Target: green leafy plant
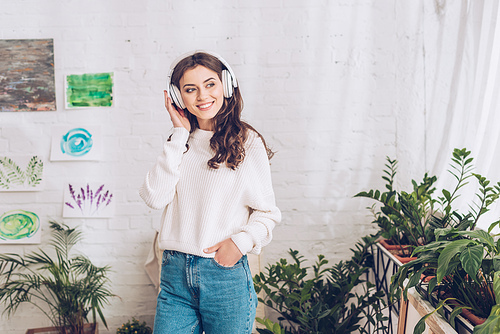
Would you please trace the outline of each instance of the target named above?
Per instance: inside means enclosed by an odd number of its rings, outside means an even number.
[[[394,189],[394,181],[397,171],[397,161],[388,158],[383,178],[387,182],[385,186],[387,191],[374,190],[360,192],[354,196],[373,199],[377,202],[369,208],[374,216],[373,222],[379,226],[379,235],[397,245],[409,245],[411,250],[434,241],[436,229],[451,226],[474,226],[481,215],[487,211],[487,207],[495,200],[497,195],[491,192],[488,186],[489,182],[480,176],[472,173],[472,164],[473,158],[470,157],[471,152],[465,149],[454,149],[452,156],[452,163],[449,170],[451,174],[457,181],[455,187],[450,191],[443,188],[441,197],[434,198],[436,177],[425,174],[421,182],[411,181],[413,188],[412,192],[398,191]],[[459,190],[469,183],[468,179],[474,176],[478,177],[482,186],[479,196],[480,201],[469,216],[461,216],[452,210],[452,204],[459,195]]]
[[[311,268],[303,267],[304,258],[295,250],[288,251],[294,263],[288,263],[286,259],[281,259],[276,264],[266,267],[267,272],[262,272],[254,277],[254,282],[257,293],[263,292],[265,297],[258,300],[280,314],[279,323],[274,323],[268,319],[256,319],[267,327],[263,329],[258,329],[259,333],[273,333],[277,334],[300,333],[349,333],[356,331],[363,333],[368,333],[367,327],[372,325],[375,331],[385,329],[384,322],[387,318],[382,315],[381,308],[385,307],[384,295],[382,291],[375,291],[372,284],[364,279],[370,267],[371,254],[367,251],[375,239],[372,237],[364,237],[362,242],[356,243],[352,258],[347,261],[341,261],[331,267],[326,267],[328,262],[323,255],[319,255],[316,263]]]
[[[500,271],[500,241],[496,241],[491,234],[493,229],[500,221],[493,222],[487,231],[476,230],[478,220],[500,196],[500,183],[491,186],[490,181],[481,175],[472,173],[470,152],[464,149],[454,151],[451,174],[457,179],[458,185],[453,193],[443,190],[443,196],[438,199],[443,209],[440,217],[435,216],[433,222],[434,241],[416,248],[413,253],[418,259],[401,266],[392,280],[391,292],[402,291],[406,299],[408,289],[416,287],[426,299],[433,303],[438,311],[449,301],[455,308],[451,315],[450,322],[453,323],[455,316],[465,309],[480,317],[487,318],[486,325],[476,326],[473,333],[498,333],[500,329],[500,318],[498,298],[500,294],[500,282],[498,278]],[[457,190],[468,183],[468,178],[475,178],[479,187],[474,200],[469,207],[469,213],[462,214],[452,208],[453,201],[459,196]],[[414,333],[423,333],[426,315],[416,326]],[[429,276],[430,280],[426,283],[422,280],[422,276]],[[496,331],[489,331],[496,327]]]
[[[84,325],[89,319],[89,315],[92,315],[92,321],[96,322],[97,314],[103,323],[107,327],[102,308],[109,298],[114,296],[107,287],[109,281],[107,274],[110,268],[108,266],[100,267],[93,265],[89,259],[83,255],[70,256],[72,247],[81,239],[81,232],[66,225],[51,221],[50,226],[53,233],[53,238],[50,244],[55,252],[53,258],[41,249],[24,256],[16,254],[0,254],[0,300],[5,306],[5,311],[10,315],[14,313],[21,304],[28,303],[33,305],[43,312],[62,333],[82,334]]]
[[[374,214],[374,219],[373,223],[377,224],[379,228],[379,235],[397,245],[406,245],[417,246],[429,242],[432,238],[432,232],[430,228],[430,222],[435,201],[431,196],[435,189],[434,184],[438,178],[429,176],[426,172],[420,184],[412,179],[413,191],[411,192],[398,191],[394,189],[394,179],[397,173],[397,161],[387,157],[386,169],[382,178],[387,181],[386,187],[387,191],[371,190],[367,192],[363,191],[355,195],[355,197],[363,197],[372,199],[377,202],[368,208]],[[377,203],[381,205],[378,208]]]
[[[133,319],[124,324],[119,328],[117,329],[116,333],[119,334],[150,334],[152,333],[152,329],[148,326],[147,326],[146,322],[139,322],[139,320],[132,318]]]

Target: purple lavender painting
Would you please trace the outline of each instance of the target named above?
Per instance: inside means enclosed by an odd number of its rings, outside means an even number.
[[[64,196],[63,217],[68,218],[109,218],[114,216],[114,202],[113,193],[106,187],[104,183],[87,183],[83,184],[69,183],[65,190]]]

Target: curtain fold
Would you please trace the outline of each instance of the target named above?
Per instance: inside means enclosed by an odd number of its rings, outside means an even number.
[[[500,7],[498,1],[490,0],[481,1],[475,0],[463,0],[458,26],[449,25],[452,21],[451,14],[436,17],[434,23],[439,29],[439,34],[430,35],[424,44],[447,40],[447,46],[454,45],[454,55],[450,56],[450,48],[434,48],[441,53],[430,58],[436,61],[425,67],[432,73],[426,73],[429,100],[426,103],[427,115],[426,158],[432,174],[438,175],[438,189],[454,187],[455,180],[448,172],[453,148],[466,148],[472,151],[475,167],[474,172],[486,177],[495,185],[500,179],[500,65]],[[469,206],[475,198],[473,194],[477,189],[477,181],[471,178],[468,186],[463,189],[462,196],[455,202],[463,213],[469,211]],[[485,229],[494,221],[500,218],[500,205],[494,205],[478,226]],[[450,63],[446,63],[443,59],[448,59]],[[446,116],[441,115],[446,109]]]

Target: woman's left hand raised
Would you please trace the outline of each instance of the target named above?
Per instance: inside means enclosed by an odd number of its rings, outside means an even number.
[[[238,248],[231,238],[229,238],[215,245],[204,250],[204,252],[208,254],[211,253],[216,252],[214,259],[217,263],[223,266],[227,267],[231,267],[235,265],[243,255]]]

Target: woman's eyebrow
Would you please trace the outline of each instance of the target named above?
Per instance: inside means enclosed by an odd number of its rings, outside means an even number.
[[[202,83],[205,83],[212,80],[215,80],[215,78],[211,77],[207,79]],[[197,85],[193,84],[187,83],[189,84],[185,84],[183,87],[183,88],[187,86],[195,86]]]

